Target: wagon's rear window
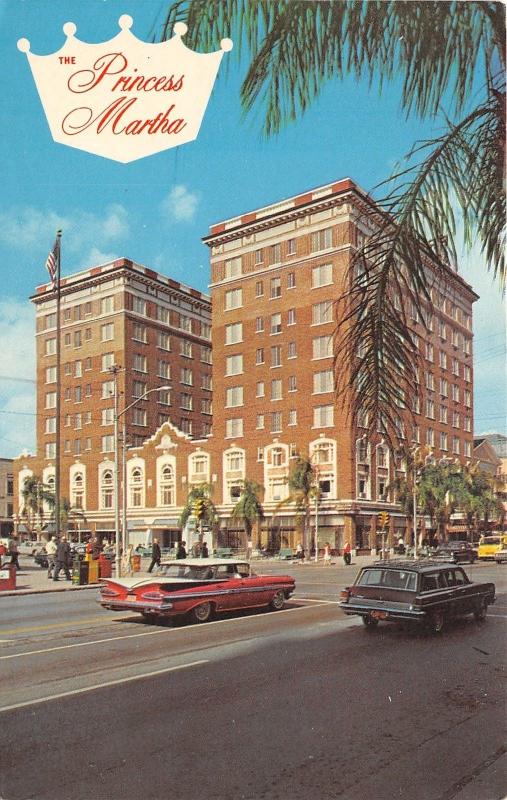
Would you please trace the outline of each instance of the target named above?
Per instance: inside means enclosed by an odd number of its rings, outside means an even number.
[[[416,573],[404,570],[400,570],[372,568],[363,571],[357,581],[357,585],[368,586],[377,586],[396,589],[407,590],[415,590],[416,586]]]

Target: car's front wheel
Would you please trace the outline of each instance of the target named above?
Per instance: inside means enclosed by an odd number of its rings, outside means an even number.
[[[436,611],[431,615],[430,622],[430,630],[434,633],[440,633],[444,627],[445,621],[445,617],[443,611]]]
[[[370,629],[374,628],[378,626],[378,619],[377,619],[373,617],[369,614],[362,616],[362,621],[365,627]]]
[[[474,612],[474,617],[477,622],[481,622],[484,621],[487,615],[487,604],[484,598],[481,598],[481,600]]]
[[[209,621],[212,617],[213,613],[213,609],[211,603],[206,602],[197,606],[190,611],[190,616],[193,621],[197,623],[204,623]]]
[[[271,609],[276,611],[280,610],[284,607],[285,601],[285,596],[284,591],[280,590],[275,593],[269,605]]]

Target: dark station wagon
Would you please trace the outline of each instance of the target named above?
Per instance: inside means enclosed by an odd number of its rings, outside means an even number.
[[[427,624],[433,632],[440,632],[448,619],[472,613],[479,622],[486,617],[488,605],[495,603],[495,585],[491,583],[474,583],[470,581],[463,568],[450,563],[443,564],[432,560],[411,561],[392,560],[377,562],[361,569],[353,585],[344,589],[341,593],[340,607],[349,615],[360,615],[366,627],[376,627],[380,620],[391,621],[413,621]]]

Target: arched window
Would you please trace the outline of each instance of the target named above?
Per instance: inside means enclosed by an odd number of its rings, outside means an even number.
[[[226,471],[231,472],[242,472],[244,469],[244,450],[235,450],[226,453]]]
[[[72,483],[72,505],[76,508],[83,509],[84,485],[84,480],[82,472],[77,472],[73,474]]]
[[[143,472],[140,467],[136,467],[131,471],[130,482],[130,503],[131,507],[141,507],[143,498]]]
[[[318,442],[312,447],[311,459],[314,464],[334,464],[334,454],[335,450],[334,443],[330,441],[324,441],[322,442]]]
[[[109,509],[113,507],[113,472],[110,468],[103,471],[101,478],[101,506],[105,509]]]
[[[388,459],[388,451],[386,447],[380,444],[377,448],[377,467],[382,468],[388,468],[389,464]]]
[[[161,505],[166,506],[172,506],[175,502],[175,489],[174,472],[172,466],[167,464],[162,467],[160,475],[160,493]]]

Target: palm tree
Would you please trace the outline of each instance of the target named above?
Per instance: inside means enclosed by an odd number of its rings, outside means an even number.
[[[253,481],[245,480],[243,483],[240,497],[232,512],[232,518],[241,521],[244,527],[245,538],[244,547],[248,550],[248,543],[251,539],[252,530],[254,525],[263,518],[264,514],[261,502],[260,503],[259,496],[263,489],[261,485]],[[260,544],[258,540],[257,547]]]
[[[69,525],[72,525],[75,531],[75,527],[78,522],[83,522],[86,520],[86,516],[82,508],[73,507],[67,498],[63,497],[60,502],[60,528],[63,535],[67,536],[68,534]]]
[[[42,528],[45,510],[44,505],[45,503],[50,510],[55,506],[55,498],[54,493],[49,485],[43,483],[40,477],[32,475],[27,477],[24,482],[21,492],[23,503],[20,512],[20,516],[25,522],[27,530],[32,538],[37,531],[42,532]]]
[[[311,461],[306,457],[299,455],[296,460],[292,471],[289,477],[289,496],[278,505],[285,505],[294,504],[297,517],[302,521],[303,545],[303,549],[308,558],[310,551],[310,514],[312,501],[319,490],[315,469]]]
[[[393,174],[376,189],[377,202],[372,208],[376,229],[352,260],[343,299],[347,301],[336,332],[336,388],[355,419],[360,409],[368,416],[369,434],[375,433],[381,420],[386,425],[385,436],[394,448],[397,444],[397,417],[391,400],[401,390],[414,391],[418,366],[405,308],[410,303],[424,326],[424,305],[430,300],[431,264],[436,265],[437,275],[446,284],[448,262],[456,260],[456,209],[462,218],[466,247],[479,241],[487,266],[503,284],[505,280],[504,245],[505,195],[503,183],[505,128],[505,8],[501,2],[442,2],[435,0],[332,0],[328,2],[292,0],[177,0],[167,10],[160,39],[171,37],[175,21],[183,20],[189,25],[185,44],[196,49],[216,49],[222,36],[232,36],[239,58],[248,52],[249,67],[241,89],[241,100],[245,113],[264,105],[263,133],[271,136],[302,115],[316,98],[327,81],[350,73],[357,78],[377,79],[381,92],[392,79],[402,77],[401,107],[409,115],[442,120],[442,135],[416,144]],[[357,358],[357,341],[363,342],[361,357]]]

